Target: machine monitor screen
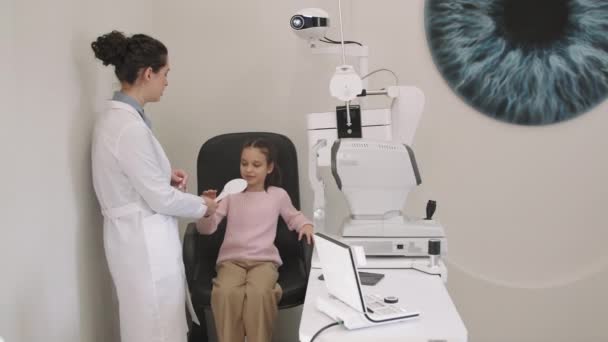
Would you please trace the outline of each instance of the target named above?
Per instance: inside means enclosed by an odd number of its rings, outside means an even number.
[[[354,256],[349,246],[330,237],[321,233],[316,233],[315,244],[322,268],[328,293],[337,298],[359,312],[365,313],[363,299],[361,295],[361,283],[356,269]]]

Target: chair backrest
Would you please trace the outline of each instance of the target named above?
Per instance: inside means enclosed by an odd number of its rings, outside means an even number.
[[[244,132],[242,133],[232,133],[215,136],[204,143],[200,150],[197,161],[197,177],[199,194],[208,189],[215,189],[219,192],[228,181],[235,178],[240,178],[240,152],[245,142],[255,138],[264,138],[274,145],[278,154],[276,162],[282,172],[282,187],[289,195],[295,208],[300,209],[299,186],[297,155],[295,147],[289,138],[281,134],[265,132]],[[283,260],[303,255],[302,246],[297,239],[297,234],[289,230],[283,220],[279,218],[275,243]],[[217,231],[209,237],[200,236],[205,240],[205,248],[199,248],[201,257],[216,260],[225,233],[226,219],[218,227]]]

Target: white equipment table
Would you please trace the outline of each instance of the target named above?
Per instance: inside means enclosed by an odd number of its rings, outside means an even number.
[[[362,286],[363,290],[371,294],[380,294],[386,296],[395,296],[399,298],[398,305],[410,311],[419,311],[421,316],[408,321],[354,330],[348,330],[342,325],[329,328],[321,333],[313,342],[330,341],[347,341],[351,342],[362,341],[386,342],[393,341],[404,342],[408,341],[425,342],[467,342],[467,331],[449,295],[442,279],[437,275],[429,275],[415,270],[397,267],[394,259],[385,262],[386,258],[368,258],[368,264],[366,268],[358,268],[362,271],[386,274],[384,278],[374,286]],[[317,279],[322,273],[315,254],[312,265],[299,331],[299,338],[301,342],[309,342],[316,332],[334,321],[316,308],[316,299],[321,296],[328,296],[324,281]]]

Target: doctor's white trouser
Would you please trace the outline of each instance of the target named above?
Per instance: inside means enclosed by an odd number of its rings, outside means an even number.
[[[184,267],[181,255],[181,246],[176,220],[172,217],[156,214],[142,219],[141,214],[137,214],[134,220],[142,223],[133,225],[117,224],[116,219],[106,220],[104,227],[104,244],[110,271],[117,291],[119,307],[121,342],[187,342],[187,325],[185,311],[186,295]]]

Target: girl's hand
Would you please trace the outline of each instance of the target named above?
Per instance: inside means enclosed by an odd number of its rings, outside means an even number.
[[[298,240],[301,241],[303,235],[305,235],[307,240],[307,243],[312,245],[314,232],[313,230],[313,226],[309,224],[306,224],[300,229],[299,233]]]

